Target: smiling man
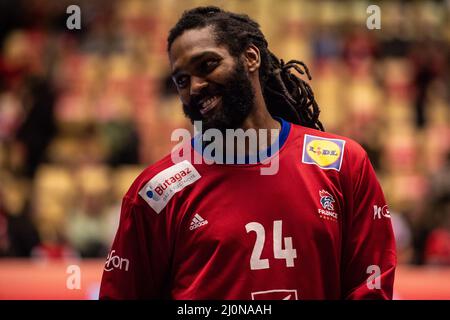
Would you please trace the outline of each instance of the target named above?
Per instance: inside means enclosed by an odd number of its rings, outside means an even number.
[[[301,76],[309,73],[305,65],[297,60],[285,63],[269,51],[267,42],[258,25],[247,16],[227,12],[215,7],[202,7],[186,11],[168,35],[168,52],[174,81],[178,89],[185,114],[192,122],[201,121],[205,133],[209,129],[221,132],[231,129],[262,131],[275,128],[277,133],[260,139],[255,149],[258,154],[256,160],[239,164],[176,162],[171,155],[150,166],[136,179],[123,199],[120,223],[103,275],[100,294],[100,299],[137,299],[141,298],[170,299],[391,299],[396,262],[395,245],[389,213],[382,191],[366,153],[357,143],[347,138],[324,132],[318,118],[319,110],[311,89]],[[279,169],[275,175],[261,175],[260,168],[272,157],[278,157]],[[204,144],[199,148],[181,149],[185,152],[202,155]],[[243,155],[247,157],[251,149],[247,145]]]

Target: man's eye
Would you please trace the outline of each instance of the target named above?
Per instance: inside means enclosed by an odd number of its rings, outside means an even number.
[[[177,78],[176,83],[176,85],[180,88],[184,88],[182,87],[186,86],[187,82],[187,77],[185,76],[184,76]]]
[[[202,69],[202,71],[207,72],[211,72],[218,65],[219,61],[217,60],[206,60],[208,61],[204,61],[201,65]]]

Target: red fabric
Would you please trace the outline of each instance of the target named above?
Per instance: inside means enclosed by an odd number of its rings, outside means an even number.
[[[288,139],[279,151],[279,172],[274,175],[260,175],[261,164],[245,165],[193,164],[202,177],[174,194],[158,215],[138,193],[157,174],[173,165],[170,156],[147,168],[134,182],[123,201],[119,228],[102,278],[100,299],[166,298],[175,299],[345,299],[392,299],[393,282],[396,263],[395,242],[390,219],[386,210],[379,215],[374,215],[374,206],[381,208],[386,204],[382,191],[365,151],[356,143],[349,139],[292,124]],[[321,169],[318,165],[302,163],[304,134],[346,140],[341,171]],[[319,215],[319,209],[323,209],[320,190],[328,192],[334,199],[333,209],[338,219]],[[290,249],[289,242],[296,251],[296,257],[290,260],[276,255],[274,239],[281,239],[281,248]],[[371,275],[367,268],[374,265],[380,268],[380,287],[366,284]],[[252,255],[267,262],[269,267],[251,270]],[[190,226],[196,214],[209,222],[192,230]],[[255,225],[260,225],[264,231],[265,240],[253,230]],[[255,251],[257,238],[262,243],[260,255]],[[273,230],[280,227],[281,220],[281,238]]]

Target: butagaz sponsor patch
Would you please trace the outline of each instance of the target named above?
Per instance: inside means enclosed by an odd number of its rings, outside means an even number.
[[[303,149],[302,162],[308,164],[314,164],[318,166],[323,169],[331,169],[335,170],[340,171],[341,166],[343,157],[345,142],[344,140],[336,139],[332,139],[314,136],[305,134],[304,141]]]
[[[139,191],[139,195],[144,199],[155,212],[159,214],[164,208],[168,202],[175,194],[202,177],[199,173],[189,161],[185,160],[162,171],[156,175]]]

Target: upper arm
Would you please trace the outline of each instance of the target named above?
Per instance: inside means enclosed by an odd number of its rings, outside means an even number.
[[[351,193],[348,197],[349,204],[344,231],[344,239],[342,257],[342,293],[344,299],[392,299],[394,275],[396,263],[395,240],[388,208],[384,195],[373,168],[365,152],[364,157],[354,169],[350,188]]]
[[[142,299],[163,298],[165,294],[163,285],[168,273],[168,257],[165,248],[165,237],[162,219],[148,208],[134,204],[129,198],[125,197],[122,204],[119,226],[110,252],[106,261],[100,288],[100,299]]]

